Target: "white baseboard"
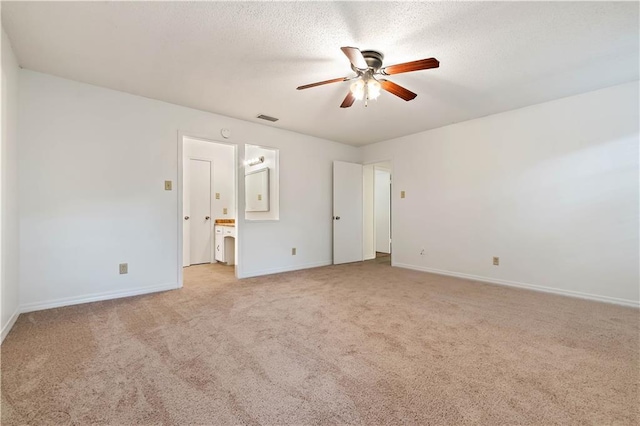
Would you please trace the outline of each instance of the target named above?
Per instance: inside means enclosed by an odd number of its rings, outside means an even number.
[[[20,308],[18,308],[12,315],[7,323],[2,329],[0,333],[0,345],[4,340],[7,335],[8,335],[18,318],[20,313]]]
[[[238,276],[238,278],[247,278],[268,275],[279,273],[319,267],[332,265],[332,260],[317,262],[305,264],[266,269],[255,271],[251,271],[247,272],[243,271],[241,276]]]
[[[176,283],[171,283],[137,288],[129,290],[121,291],[98,293],[76,297],[64,298],[41,302],[32,303],[21,305],[20,312],[24,313],[79,304],[108,300],[159,292],[177,289],[178,287]]]
[[[483,282],[493,284],[527,289],[530,290],[567,296],[621,305],[638,308],[640,307],[640,301],[625,299],[611,297],[555,288],[511,281],[485,277],[468,274],[454,272],[413,265],[400,263],[394,263],[393,266],[425,272]]]

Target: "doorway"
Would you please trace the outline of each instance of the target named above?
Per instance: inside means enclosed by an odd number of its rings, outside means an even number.
[[[364,246],[364,260],[377,259],[377,263],[391,264],[392,238],[391,214],[392,210],[392,193],[391,188],[392,184],[391,161],[383,161],[363,166],[363,216],[364,222],[363,226],[364,232],[363,240]]]
[[[376,254],[391,255],[391,175],[390,170],[378,166],[374,166],[375,175],[374,176],[374,211],[375,233]]]
[[[379,263],[392,265],[392,172],[391,161],[384,161],[366,165],[337,161],[333,162],[333,263],[338,264],[377,259]]]
[[[179,243],[180,266],[179,281],[181,286],[183,281],[182,268],[194,265],[217,264],[235,272],[237,246],[235,224],[237,208],[237,185],[236,181],[237,169],[236,165],[237,161],[236,145],[182,135],[179,135],[180,166],[179,175]],[[222,234],[224,244],[220,244],[221,236],[216,234],[219,230]],[[216,252],[216,243],[221,247]],[[224,255],[221,256],[222,250],[224,246]]]

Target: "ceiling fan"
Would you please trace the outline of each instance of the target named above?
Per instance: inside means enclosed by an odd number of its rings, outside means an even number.
[[[332,83],[355,80],[350,86],[350,90],[340,106],[342,108],[351,107],[356,100],[364,100],[366,107],[369,100],[378,98],[381,89],[389,92],[407,101],[414,99],[418,95],[405,88],[386,79],[376,77],[385,76],[439,67],[439,61],[434,58],[423,59],[390,66],[382,67],[383,59],[383,53],[371,50],[362,51],[354,47],[340,47],[351,63],[351,68],[357,75],[333,79],[309,84],[297,87],[297,90],[301,90]]]

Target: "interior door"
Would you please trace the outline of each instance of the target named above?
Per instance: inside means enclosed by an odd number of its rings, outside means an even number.
[[[363,169],[361,164],[334,161],[333,166],[333,264],[339,264],[359,261],[363,261]]]
[[[190,159],[189,162],[189,231],[189,264],[212,263],[212,246],[213,230],[211,216],[211,188],[212,166],[211,160]]]

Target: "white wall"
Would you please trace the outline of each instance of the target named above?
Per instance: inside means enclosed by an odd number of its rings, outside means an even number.
[[[394,258],[395,265],[515,285],[521,285],[633,304],[638,300],[638,83],[628,84],[471,121],[358,149],[308,136],[113,91],[21,69],[19,76],[18,132],[20,140],[18,184],[18,204],[20,215],[20,305],[25,311],[177,287],[178,279],[178,191],[164,191],[163,180],[177,181],[178,133],[216,140],[222,127],[232,129],[231,143],[238,144],[238,210],[244,211],[244,143],[277,148],[280,156],[280,221],[244,221],[244,215],[238,215],[240,277],[331,264],[332,160],[373,162],[392,158],[394,174],[393,214]],[[3,109],[3,244],[5,213],[5,169],[5,125]],[[129,262],[129,275],[117,275],[119,262]],[[492,255],[501,257],[500,267],[491,266]],[[3,107],[5,102],[5,63],[3,54]],[[407,199],[399,199],[399,190],[407,190]],[[3,267],[3,306],[5,302],[5,272]]]
[[[332,174],[333,160],[359,162],[359,152],[356,148],[336,143],[330,143],[290,132],[291,137],[266,140],[257,137],[251,140],[253,144],[279,148],[279,189],[280,209],[279,221],[246,221],[243,227],[252,238],[240,247],[245,259],[253,259],[251,270],[244,271],[244,277],[288,270],[327,265],[332,264]],[[291,255],[291,250],[294,246],[297,250],[297,255]]]
[[[639,225],[638,144],[639,132],[638,81],[622,85],[449,126],[364,147],[364,162],[393,158],[393,259],[397,266],[479,279],[510,285],[519,285],[638,306],[639,294]],[[492,266],[492,256],[500,256],[500,266]],[[400,190],[406,190],[406,199],[399,199]]]
[[[244,223],[242,214],[237,219],[240,262],[237,273],[243,276],[329,264],[331,259],[331,165],[333,160],[355,161],[360,157],[356,148],[275,128],[190,109],[22,69],[20,78],[19,133],[20,137],[19,168],[21,306],[25,311],[177,287],[180,274],[178,250],[178,191],[164,191],[164,179],[177,182],[178,133],[208,139],[218,139],[221,128],[231,129],[230,142],[238,145],[238,176],[243,177],[244,143],[271,146],[280,150],[280,221]],[[243,185],[238,185],[238,210],[244,210]],[[122,262],[129,262],[129,275],[118,275],[118,265]],[[291,256],[290,247],[298,247],[298,256]]]
[[[2,136],[0,156],[1,166],[0,186],[1,196],[1,222],[0,226],[1,246],[0,251],[1,255],[0,272],[1,281],[0,292],[0,323],[1,327],[0,342],[5,338],[18,316],[19,298],[19,231],[18,186],[18,89],[19,67],[9,40],[3,28],[1,38],[2,85],[1,90],[2,120]]]

